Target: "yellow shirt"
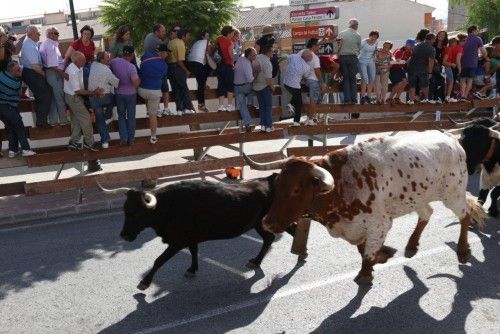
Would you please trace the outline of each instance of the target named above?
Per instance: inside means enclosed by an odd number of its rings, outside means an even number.
[[[168,47],[171,51],[168,56],[167,61],[169,63],[176,63],[180,61],[184,61],[185,60],[186,52],[186,48],[183,40],[177,38],[172,40],[168,43]]]

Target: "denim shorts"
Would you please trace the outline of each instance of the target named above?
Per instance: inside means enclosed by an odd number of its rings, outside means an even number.
[[[309,93],[310,99],[316,103],[316,104],[320,104],[322,101],[321,91],[321,87],[319,82],[318,80],[306,79],[306,84],[309,89]]]
[[[374,83],[375,79],[376,71],[375,63],[361,63],[361,61],[358,65],[359,71],[361,78],[362,82],[367,83]]]
[[[445,68],[446,82],[453,82],[454,80],[454,76],[452,68],[448,66],[443,67]]]

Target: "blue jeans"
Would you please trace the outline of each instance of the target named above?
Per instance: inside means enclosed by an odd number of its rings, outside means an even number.
[[[358,72],[358,60],[357,56],[353,55],[340,55],[341,61],[340,67],[343,77],[343,88],[344,102],[348,102],[357,103],[357,90],[356,75]]]
[[[116,94],[116,100],[118,117],[119,129],[119,133],[120,139],[122,144],[127,144],[129,145],[133,143],[135,139],[136,119],[136,94],[128,95]]]
[[[17,109],[9,105],[5,104],[0,104],[0,121],[3,122],[8,133],[9,150],[14,152],[18,152],[19,148],[20,143],[23,150],[30,150],[30,146],[28,142],[24,125],[21,117]],[[0,144],[1,146],[1,139]]]
[[[249,95],[252,94],[252,83],[248,83],[243,85],[234,85],[234,91],[235,97],[238,105],[241,117],[243,121],[243,125],[248,125],[251,121],[251,117],[248,110],[247,104],[249,104]]]
[[[110,137],[105,120],[111,117],[105,117],[105,115],[111,113],[115,103],[114,95],[110,93],[100,96],[91,96],[90,101],[91,105],[94,110],[96,117],[96,125],[101,138],[101,143],[108,142],[110,141]]]
[[[316,104],[321,104],[322,101],[321,86],[318,80],[307,79],[306,81],[306,85],[309,89],[309,93],[310,99],[311,100]]]
[[[266,127],[272,127],[272,91],[271,87],[267,86],[265,88],[259,91],[256,91],[257,98],[259,103],[260,125]]]
[[[366,83],[367,84],[372,84],[375,82],[376,70],[375,63],[373,62],[369,62],[371,63],[359,63],[358,68],[359,66],[359,71],[361,78],[362,82]]]

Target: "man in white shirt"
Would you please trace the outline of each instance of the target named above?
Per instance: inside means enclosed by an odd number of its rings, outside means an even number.
[[[86,63],[85,56],[80,51],[75,51],[71,57],[72,63],[67,67],[65,71],[68,75],[68,80],[64,81],[65,100],[71,111],[71,135],[68,147],[71,151],[80,149],[78,142],[82,134],[84,138],[83,147],[92,151],[98,151],[94,143],[92,123],[89,112],[84,103],[83,96],[100,96],[103,92],[103,88],[98,88],[93,91],[86,90],[84,87],[83,76],[83,67]]]
[[[59,31],[54,27],[49,27],[46,32],[46,40],[41,43],[39,50],[45,72],[47,83],[52,87],[52,102],[49,114],[49,123],[53,126],[58,124],[62,125],[66,124],[68,121],[66,114],[66,105],[64,99],[63,83],[65,78],[64,65],[64,60],[59,49],[59,44],[58,40],[59,36]]]
[[[302,52],[302,55],[296,54],[292,54],[287,57],[288,63],[283,80],[284,86],[292,95],[291,103],[294,114],[294,126],[299,126],[300,122],[302,103],[301,80],[309,75],[311,71],[311,68],[308,63],[313,58],[313,54],[311,50],[307,49]]]
[[[115,104],[114,93],[114,88],[117,88],[120,80],[114,75],[109,67],[109,65],[111,58],[109,52],[101,51],[96,54],[96,59],[91,65],[89,77],[88,88],[91,91],[99,88],[103,89],[103,96],[90,96],[90,102],[95,114],[97,128],[101,138],[101,144],[102,148],[108,148],[110,139],[109,133],[106,125],[112,121],[113,117],[113,108]]]
[[[314,106],[322,103],[322,93],[326,90],[326,85],[321,75],[320,60],[317,54],[319,51],[319,40],[315,38],[312,38],[307,41],[306,48],[312,52],[312,59],[308,63],[311,68],[311,72],[307,75],[305,84],[309,87],[309,92],[310,108],[308,114],[308,118],[304,124],[313,125],[317,124],[317,120],[315,117]],[[297,54],[301,55],[307,49],[303,49]]]

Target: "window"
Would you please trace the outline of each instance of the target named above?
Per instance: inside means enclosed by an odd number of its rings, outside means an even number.
[[[37,24],[41,24],[42,22],[42,20],[40,19],[32,19],[31,21],[30,19],[30,24],[34,24],[33,25]]]
[[[21,27],[23,22],[22,21],[18,21],[16,22],[12,22],[12,27]]]

